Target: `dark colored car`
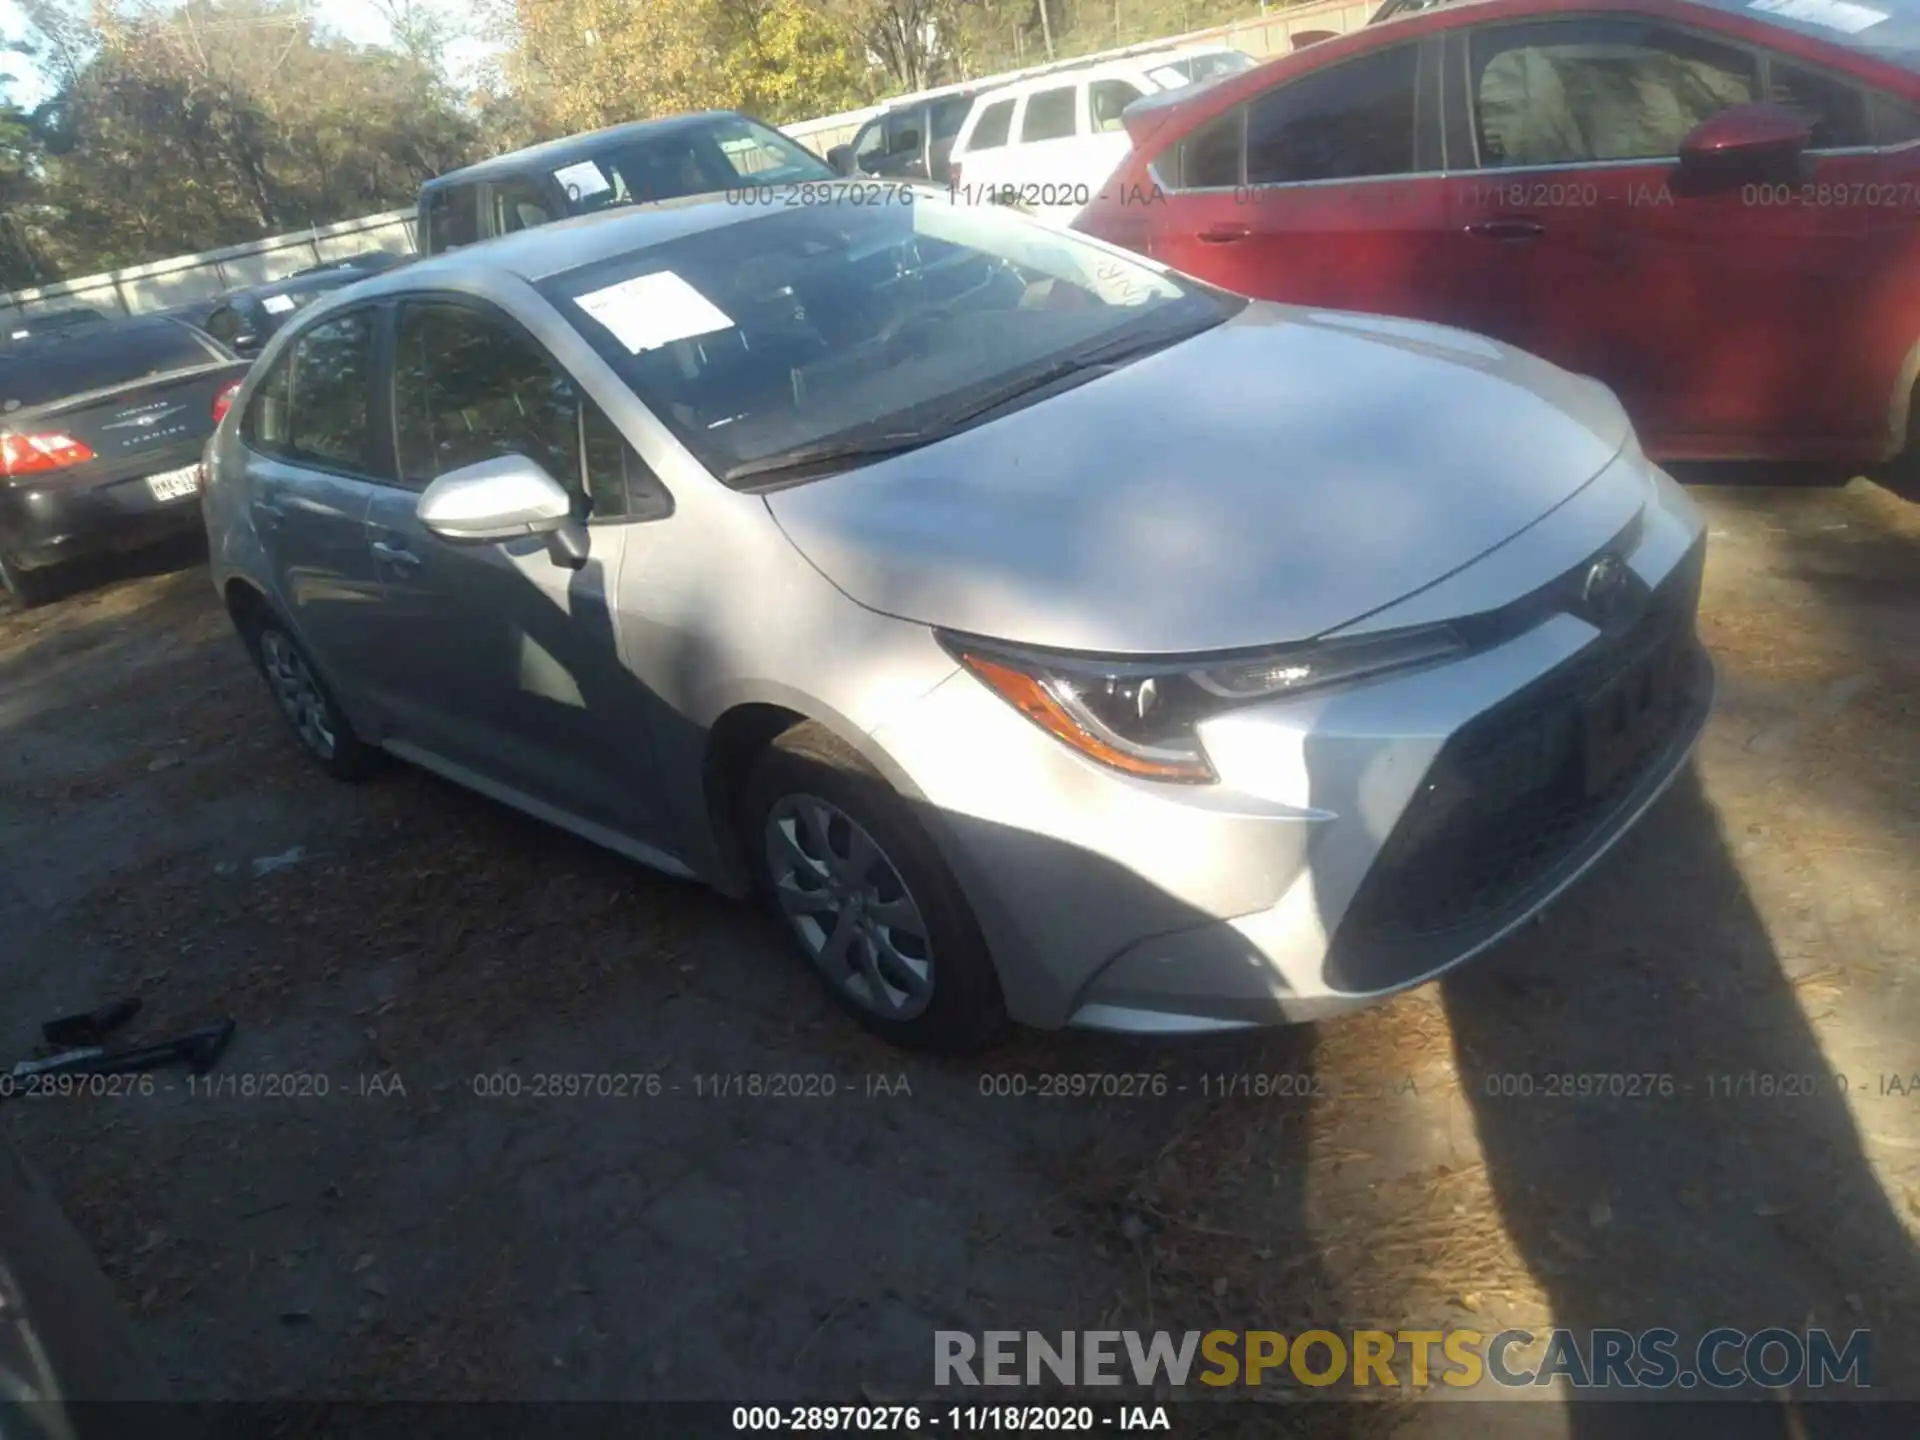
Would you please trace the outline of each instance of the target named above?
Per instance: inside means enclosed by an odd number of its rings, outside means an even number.
[[[1076,226],[1206,280],[1261,299],[1435,321],[1487,334],[1603,381],[1619,394],[1652,456],[1675,460],[1759,460],[1863,466],[1912,455],[1911,403],[1920,345],[1920,0],[1471,0],[1461,0],[1318,44],[1207,88],[1139,101],[1124,113],[1134,147]]]
[[[19,345],[52,335],[59,335],[77,327],[108,322],[108,317],[93,309],[81,306],[49,311],[21,311],[0,318],[0,347]]]
[[[286,320],[310,303],[393,266],[376,268],[339,264],[302,271],[270,284],[233,290],[197,306],[172,312],[207,332],[236,355],[252,358]]]
[[[344,270],[358,271],[370,274],[384,272],[410,262],[415,256],[384,250],[371,250],[297,270],[292,275],[298,277]]]
[[[946,183],[949,178],[949,159],[955,138],[973,103],[976,90],[945,94],[891,108],[864,123],[849,143],[831,148],[826,159],[838,174],[845,176],[870,176]]]
[[[568,137],[487,160],[433,179],[421,188],[417,237],[421,254],[434,254],[557,220],[615,207],[746,188],[834,180],[836,173],[815,155],[767,124],[735,112],[719,111],[635,123]]]
[[[29,607],[48,597],[48,568],[83,555],[132,549],[200,529],[199,464],[204,446],[250,364],[187,323],[162,315],[74,328],[61,337],[0,351],[0,583],[18,604]]]

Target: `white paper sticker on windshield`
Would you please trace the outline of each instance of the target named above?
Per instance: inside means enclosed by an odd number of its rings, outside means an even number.
[[[292,298],[283,294],[277,294],[265,298],[262,302],[262,307],[268,314],[282,314],[290,312],[296,307]]]
[[[585,160],[562,168],[553,172],[553,177],[563,188],[571,200],[580,200],[609,190],[613,187],[595,161]]]
[[[637,354],[681,340],[733,328],[735,322],[686,281],[673,272],[654,272],[578,297],[575,302],[581,309],[611,331],[628,352]]]
[[[1844,0],[1751,0],[1750,9],[1825,27],[1849,34],[1861,32],[1889,18],[1888,13]]]

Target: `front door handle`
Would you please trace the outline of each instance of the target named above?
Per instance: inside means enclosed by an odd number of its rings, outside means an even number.
[[[1250,227],[1242,223],[1222,222],[1207,227],[1197,232],[1196,239],[1202,244],[1224,244],[1233,243],[1248,238],[1251,233]]]
[[[1506,241],[1526,240],[1538,237],[1545,233],[1543,222],[1527,217],[1499,217],[1469,224],[1463,228],[1469,233]]]
[[[422,562],[418,555],[404,547],[375,540],[371,545],[371,551],[377,559],[409,569],[417,568]]]
[[[257,497],[252,501],[252,508],[256,516],[265,527],[270,529],[278,527],[285,517],[285,510],[279,505]]]

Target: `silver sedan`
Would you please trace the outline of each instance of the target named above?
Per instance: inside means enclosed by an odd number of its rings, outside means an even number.
[[[880,1035],[907,1046],[978,1046],[1007,1023],[1184,1033],[1311,1018],[1417,985],[1488,946],[1546,904],[1616,842],[1686,762],[1712,698],[1712,670],[1694,634],[1704,527],[1686,495],[1644,456],[1607,388],[1477,336],[1424,324],[1247,302],[1100,243],[926,193],[823,186],[806,205],[687,201],[540,227],[361,283],[307,310],[270,342],[210,447],[205,505],[215,581],[301,743],[330,773],[351,778],[396,755],[665,871],[765,901],[837,998]]]

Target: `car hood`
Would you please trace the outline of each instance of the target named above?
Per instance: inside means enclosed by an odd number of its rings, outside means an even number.
[[[1539,520],[1600,472],[1632,434],[1624,413],[1607,387],[1475,334],[1410,321],[1252,303],[1224,325],[1098,378],[916,451],[767,495],[775,520],[810,561],[858,604],[905,619],[1041,647],[1115,654],[1182,653],[1311,639],[1438,581]]]

